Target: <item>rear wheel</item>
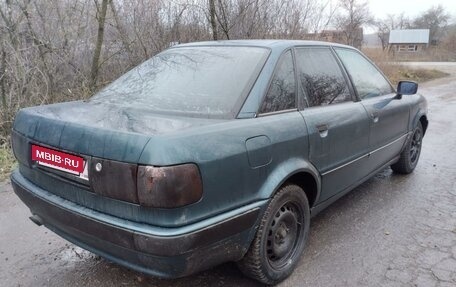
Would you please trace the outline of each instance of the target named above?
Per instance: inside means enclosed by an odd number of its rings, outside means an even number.
[[[279,282],[289,276],[296,266],[304,248],[308,235],[310,223],[310,211],[307,198],[303,190],[298,185],[286,185],[280,189],[272,199],[265,212],[250,248],[245,256],[238,264],[239,268],[244,274],[265,284],[274,284]]]
[[[412,172],[415,168],[418,162],[421,151],[422,142],[423,136],[423,130],[422,126],[419,121],[415,128],[412,136],[406,145],[406,146],[400,155],[399,161],[391,166],[392,170],[397,173],[404,174],[408,174]]]

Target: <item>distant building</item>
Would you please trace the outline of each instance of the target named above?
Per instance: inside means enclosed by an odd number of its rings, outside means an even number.
[[[338,43],[343,43],[345,40],[345,36],[343,31],[333,30],[324,30],[317,34],[319,40],[324,41]]]
[[[359,49],[361,47],[363,40],[363,29],[359,28],[352,35],[353,39],[349,40],[345,31],[339,30],[324,30],[318,33],[309,33],[304,35],[304,38],[308,40],[314,40],[330,42],[338,43],[343,44],[351,44],[348,42],[352,42],[352,46]]]
[[[429,29],[405,29],[403,30],[394,30],[390,31],[389,38],[389,51],[399,52],[412,53],[423,51],[429,46]]]

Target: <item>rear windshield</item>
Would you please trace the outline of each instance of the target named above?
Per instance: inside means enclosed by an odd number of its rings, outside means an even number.
[[[234,116],[235,110],[242,103],[258,75],[269,53],[268,49],[256,47],[205,46],[197,47],[172,48],[157,55],[136,67],[106,87],[94,96],[90,101],[121,105],[125,107],[135,107],[148,109],[159,112],[183,114],[200,117],[229,118]]]

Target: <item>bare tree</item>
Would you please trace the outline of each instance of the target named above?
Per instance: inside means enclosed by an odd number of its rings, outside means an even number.
[[[443,30],[446,26],[451,15],[446,12],[442,5],[432,7],[426,11],[420,16],[413,20],[413,28],[430,29],[430,41],[438,41],[443,34]]]
[[[341,10],[335,18],[335,23],[336,27],[344,33],[345,39],[345,43],[352,46],[359,47],[361,46],[363,33],[362,26],[368,24],[372,24],[373,20],[368,8],[368,3],[361,0],[339,0]]]
[[[302,39],[311,31],[318,31],[328,26],[337,9],[336,0],[139,0],[133,1],[111,0],[0,0],[0,144],[7,142],[14,114],[19,109],[23,107],[86,98],[93,94],[97,89],[110,82],[126,71],[175,43],[217,39],[284,38]]]
[[[377,34],[381,42],[383,50],[387,49],[389,42],[389,35],[391,30],[400,29],[406,29],[411,27],[409,18],[404,15],[403,13],[396,15],[392,14],[388,14],[384,19],[378,19],[373,22],[375,27],[377,28]]]
[[[311,18],[309,22],[309,29],[312,33],[316,33],[323,30],[326,30],[333,20],[335,15],[339,8],[338,3],[333,3],[335,2],[331,0],[327,0],[317,4],[313,11],[311,13]]]
[[[453,60],[453,62],[456,58],[456,49],[455,51],[456,43],[456,24],[452,24],[454,25],[449,25],[445,30],[445,35],[442,37],[441,46],[448,54],[448,58],[444,60]]]
[[[105,25],[107,9],[108,5],[111,0],[102,0],[101,6],[95,1],[97,12],[98,30],[95,48],[93,55],[90,77],[91,81],[89,86],[91,90],[93,90],[97,82],[99,70],[99,64],[101,52],[103,44],[104,35],[105,29]]]
[[[218,40],[217,29],[216,17],[215,0],[209,0],[209,9],[211,28],[212,28],[213,40]]]

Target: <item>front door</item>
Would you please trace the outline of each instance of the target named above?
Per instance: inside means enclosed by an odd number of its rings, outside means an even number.
[[[387,163],[400,153],[402,147],[406,139],[409,117],[409,105],[406,98],[402,99],[398,98],[390,84],[374,65],[357,51],[343,48],[336,48],[335,50],[346,68],[351,78],[357,93],[370,118],[369,147],[370,148],[369,165],[372,171]]]
[[[295,49],[298,74],[301,91],[305,94],[308,106],[301,111],[308,129],[310,145],[309,156],[311,161],[320,172],[322,179],[322,189],[319,201],[323,201],[348,188],[366,175],[366,164],[367,160],[369,132],[369,118],[362,104],[356,101],[349,88],[348,82],[332,50],[328,47],[300,47]]]

